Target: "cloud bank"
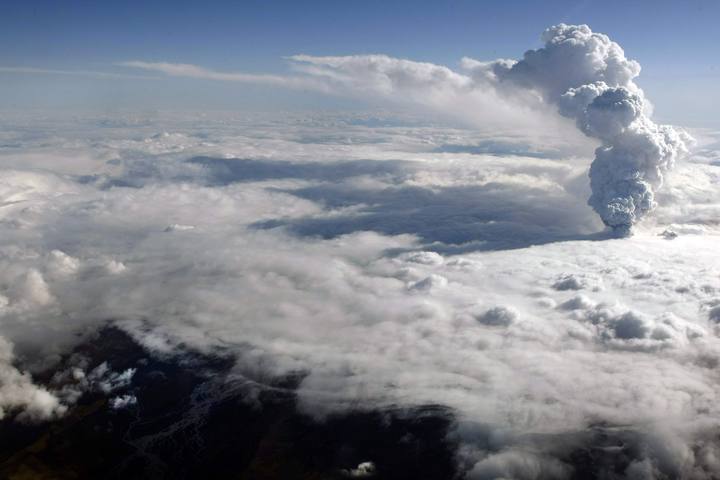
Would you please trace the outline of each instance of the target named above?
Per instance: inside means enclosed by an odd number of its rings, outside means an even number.
[[[608,240],[594,211],[585,205],[584,162],[576,158],[568,139],[527,132],[510,136],[428,124],[423,117],[305,115],[267,118],[245,115],[85,118],[74,121],[31,116],[4,120],[0,165],[0,333],[8,347],[2,357],[0,402],[7,419],[54,419],[86,392],[108,392],[108,408],[143,408],[126,389],[134,370],[112,371],[112,363],[93,367],[76,358],[68,370],[55,371],[64,355],[109,322],[127,331],[153,355],[168,357],[190,350],[233,357],[235,378],[264,385],[277,376],[298,375],[298,406],[316,418],[357,409],[409,408],[427,404],[447,406],[457,418],[458,464],[468,478],[560,478],[581,475],[585,464],[612,478],[712,478],[717,471],[720,392],[715,374],[720,355],[717,323],[720,294],[716,248],[720,212],[717,135],[710,132],[703,155],[683,163],[667,177],[657,214],[639,227],[635,237]],[[50,370],[54,381],[39,381]]]

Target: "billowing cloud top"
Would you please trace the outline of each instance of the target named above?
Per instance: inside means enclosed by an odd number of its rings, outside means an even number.
[[[621,232],[629,232],[632,226],[656,206],[654,191],[662,185],[664,173],[673,166],[676,159],[688,152],[689,135],[668,126],[655,125],[649,118],[650,107],[646,105],[643,92],[633,81],[640,74],[640,66],[636,61],[627,59],[622,48],[605,35],[592,32],[589,27],[560,24],[546,30],[543,34],[544,47],[526,52],[523,59],[513,64],[502,62],[492,64],[493,71],[498,79],[538,90],[547,101],[559,105],[561,114],[575,119],[579,128],[588,135],[599,139],[603,143],[596,151],[596,157],[590,169],[592,195],[588,201],[606,224]]]

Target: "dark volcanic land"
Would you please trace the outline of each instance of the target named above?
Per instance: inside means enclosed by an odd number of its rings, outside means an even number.
[[[234,362],[228,358],[186,354],[160,359],[151,356],[120,329],[108,327],[73,352],[89,359],[92,368],[106,360],[115,371],[137,368],[131,385],[118,393],[136,395],[138,404],[115,411],[109,405],[110,395],[90,392],[83,395],[78,403],[59,421],[30,425],[6,419],[0,423],[0,479],[95,479],[100,478],[165,479],[337,479],[350,477],[350,470],[367,461],[375,463],[374,479],[449,479],[457,477],[455,453],[458,445],[452,441],[453,416],[445,409],[438,407],[380,412],[354,412],[328,418],[321,423],[297,411],[294,390],[299,378],[276,379],[263,385],[253,381],[236,379],[229,374]]]
[[[106,327],[65,359],[80,356],[89,360],[90,369],[107,361],[115,371],[137,368],[131,385],[111,394],[87,391],[61,420],[36,424],[20,423],[9,417],[0,422],[0,479],[302,479],[325,480],[349,478],[447,480],[465,478],[473,462],[460,456],[460,436],[453,413],[442,406],[349,412],[319,421],[298,411],[295,391],[303,375],[272,379],[250,379],[236,375],[233,358],[185,352],[164,358],[150,355],[120,328]],[[571,468],[572,480],[625,478],[625,469],[644,454],[644,440],[635,431],[621,426],[595,425],[582,432],[544,436],[547,452]],[[502,445],[480,426],[473,437],[478,447],[488,452],[502,451]],[[118,410],[110,408],[110,399],[116,394],[135,394],[138,404]],[[353,475],[353,469],[370,460],[376,469],[372,475]],[[35,380],[51,382],[52,372]]]

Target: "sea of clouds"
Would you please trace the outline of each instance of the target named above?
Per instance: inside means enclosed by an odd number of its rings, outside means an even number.
[[[50,421],[63,415],[84,390],[109,392],[132,380],[132,371],[74,369],[55,373],[63,388],[38,384],[32,375],[54,369],[64,354],[108,323],[124,329],[153,354],[165,356],[187,349],[236,357],[236,375],[259,382],[279,375],[302,374],[298,392],[301,409],[318,418],[337,411],[441,404],[457,416],[458,460],[470,478],[562,478],[572,474],[571,451],[596,448],[610,478],[712,478],[720,469],[720,381],[720,273],[717,246],[720,233],[720,132],[698,130],[695,150],[672,170],[661,168],[664,186],[652,195],[657,204],[635,220],[633,237],[616,238],[586,201],[595,192],[587,175],[596,148],[608,148],[606,137],[580,135],[573,122],[550,108],[534,107],[532,119],[510,103],[505,118],[469,122],[463,109],[451,124],[425,114],[129,114],[108,116],[8,112],[0,118],[0,413],[21,421]],[[621,472],[613,471],[621,455],[628,461]],[[626,124],[621,135],[640,134]],[[643,118],[642,129],[656,129]]]

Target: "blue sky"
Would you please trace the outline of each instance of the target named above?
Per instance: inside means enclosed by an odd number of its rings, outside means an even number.
[[[527,49],[539,46],[539,33],[554,23],[586,23],[620,43],[629,55],[644,66],[639,82],[654,102],[659,119],[696,125],[717,123],[714,110],[720,101],[717,85],[720,78],[719,32],[720,2],[713,0],[663,1],[495,1],[479,0],[427,1],[255,1],[176,2],[172,1],[123,2],[71,1],[5,1],[0,19],[0,66],[7,67],[135,73],[113,65],[119,61],[136,60],[190,63],[217,70],[276,74],[287,70],[283,56],[295,54],[334,55],[380,53],[455,67],[463,55],[486,60],[502,57],[517,58]],[[0,102],[7,107],[120,108],[230,108],[247,109],[355,107],[353,102],[260,86],[225,84],[204,80],[165,78],[158,80],[100,78],[66,75],[0,73]]]

